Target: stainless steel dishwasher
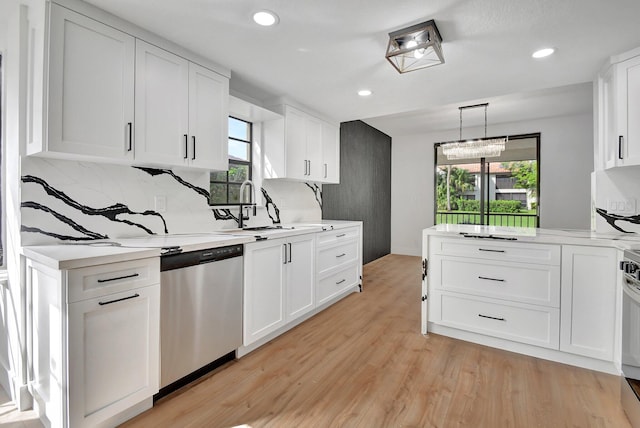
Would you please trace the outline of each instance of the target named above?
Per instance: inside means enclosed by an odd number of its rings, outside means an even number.
[[[235,351],[242,343],[242,325],[243,245],[229,246],[198,251],[163,255],[161,261],[161,362],[160,391],[156,398],[163,396],[235,357]]]

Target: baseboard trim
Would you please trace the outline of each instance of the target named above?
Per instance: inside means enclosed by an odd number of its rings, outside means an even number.
[[[439,325],[429,322],[428,325],[428,332],[442,335],[478,344],[535,357],[574,366],[602,372],[614,375],[620,375],[620,371],[614,362],[594,359],[592,358],[527,344],[515,342],[503,339]]]

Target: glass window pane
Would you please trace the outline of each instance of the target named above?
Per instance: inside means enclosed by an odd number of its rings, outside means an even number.
[[[250,140],[250,124],[241,120],[229,117],[228,127],[229,129],[229,137],[243,140],[248,141]]]
[[[227,204],[227,185],[218,183],[210,183],[210,204]]]
[[[241,183],[248,179],[248,175],[249,169],[248,165],[245,165],[230,163],[229,172],[229,182]]]
[[[227,180],[227,172],[225,171],[212,171],[210,176],[210,180],[213,181],[222,182],[226,182]]]
[[[229,155],[230,160],[235,160],[250,161],[250,144],[243,142],[229,139],[228,145]]]
[[[232,204],[238,204],[239,202],[239,195],[240,185],[230,184],[229,185],[229,203]]]

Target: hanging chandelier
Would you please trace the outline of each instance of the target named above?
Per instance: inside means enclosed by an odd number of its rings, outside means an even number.
[[[441,146],[443,153],[449,160],[472,159],[492,157],[499,157],[504,150],[507,139],[506,137],[494,138],[487,138],[487,113],[488,103],[479,104],[459,107],[460,115],[460,141],[442,144]],[[463,110],[484,107],[484,138],[462,141],[462,114]]]

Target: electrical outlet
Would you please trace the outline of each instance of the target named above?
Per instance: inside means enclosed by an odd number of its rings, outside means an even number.
[[[635,215],[637,206],[636,199],[632,198],[631,199],[607,200],[607,207],[608,212],[623,215]]]
[[[166,212],[167,205],[166,196],[162,195],[156,195],[154,198],[155,211],[159,213],[163,213]]]

